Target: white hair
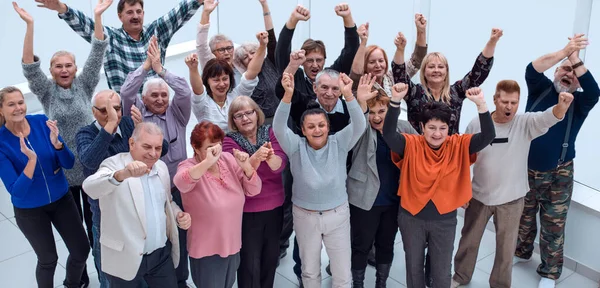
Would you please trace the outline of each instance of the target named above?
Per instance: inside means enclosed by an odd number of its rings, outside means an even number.
[[[138,124],[135,128],[131,137],[132,137],[134,141],[138,141],[141,133],[143,131],[149,134],[154,135],[159,135],[163,136],[163,132],[161,128],[157,125],[151,122],[143,122]]]
[[[243,64],[243,60],[246,55],[253,51],[256,52],[260,44],[256,43],[244,43],[237,47],[234,52],[234,56],[233,63],[237,70],[243,73],[246,71],[248,67]]]
[[[316,85],[318,85],[320,81],[321,76],[326,75],[327,75],[332,78],[332,79],[337,81],[340,75],[338,71],[331,69],[328,68],[321,71],[316,75],[315,80]]]
[[[229,42],[233,43],[233,41],[228,37],[222,34],[215,34],[209,41],[209,47],[212,52],[216,49],[216,45],[221,42]]]
[[[159,77],[155,77],[149,79],[144,83],[142,91],[142,96],[145,96],[148,91],[151,87],[158,86],[164,86],[168,87],[168,86],[165,80]]]

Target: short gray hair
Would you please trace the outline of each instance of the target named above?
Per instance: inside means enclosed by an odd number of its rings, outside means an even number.
[[[144,83],[142,91],[142,96],[145,96],[149,89],[155,86],[164,86],[168,87],[168,86],[165,80],[159,77],[154,77],[149,79]]]
[[[258,43],[253,43],[249,42],[251,43],[245,43],[236,48],[234,52],[233,64],[240,72],[244,72],[246,71],[248,67],[243,64],[243,59],[245,58],[246,54],[248,54],[253,51],[257,51],[259,46]]]
[[[339,72],[333,69],[328,68],[321,71],[316,75],[315,80],[316,85],[318,85],[320,81],[321,76],[326,75],[327,75],[333,79],[336,80],[338,80],[340,75]]]
[[[154,135],[160,135],[164,137],[162,129],[157,125],[151,122],[143,122],[138,124],[135,128],[131,137],[132,137],[134,141],[138,141],[141,133],[143,131],[149,134]]]
[[[108,90],[103,90],[96,92],[93,96],[91,100],[91,104],[94,106],[97,105],[96,102],[98,96],[103,93],[111,92],[116,94],[119,98],[120,101],[121,97],[119,93],[117,93],[113,90],[107,89]]]
[[[231,42],[233,45],[233,41],[229,38],[226,36],[222,34],[215,34],[209,41],[209,46],[211,51],[214,52],[215,48],[216,50],[216,45],[220,42],[226,42],[224,41]]]

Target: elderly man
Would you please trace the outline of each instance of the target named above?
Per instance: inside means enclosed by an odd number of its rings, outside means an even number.
[[[528,161],[530,190],[525,197],[524,209],[521,217],[516,251],[514,261],[516,263],[529,260],[534,250],[534,241],[537,233],[536,214],[539,208],[541,225],[540,242],[541,263],[536,270],[541,277],[539,288],[555,287],[555,280],[561,276],[563,261],[563,251],[565,224],[573,187],[573,160],[575,156],[575,143],[577,135],[587,116],[599,99],[600,89],[594,78],[579,58],[579,51],[587,46],[587,40],[581,33],[573,36],[566,47],[556,52],[545,55],[535,60],[527,66],[525,75],[529,93],[526,111],[542,111],[556,104],[562,91],[574,94],[574,102],[566,115],[567,119],[549,129],[547,133],[532,142]],[[553,81],[547,78],[543,72],[565,59],[555,71]],[[579,87],[584,91],[576,91]]]
[[[159,159],[163,144],[163,132],[155,123],[139,123],[128,142],[131,152],[120,153],[104,160],[97,172],[86,179],[83,183],[83,188],[90,197],[99,201],[101,213],[102,257],[103,271],[107,276],[111,287],[136,287],[145,280],[150,288],[175,287],[177,282],[174,268],[179,264],[179,248],[177,226],[187,230],[191,224],[190,214],[181,211],[177,204],[172,201],[170,190],[170,177],[166,164]]]
[[[173,35],[192,17],[203,3],[203,0],[183,0],[173,9],[163,16],[155,20],[148,25],[144,25],[144,0],[119,0],[117,7],[118,16],[123,26],[118,28],[105,26],[104,30],[111,40],[104,58],[104,68],[109,88],[119,93],[122,85],[129,72],[133,71],[143,64],[146,58],[146,52],[151,38],[154,34],[160,38],[159,46],[162,52],[160,56],[161,62],[164,62],[165,52]],[[94,21],[83,13],[70,7],[58,0],[35,0],[43,7],[58,12],[61,19],[65,20],[73,30],[87,41],[91,42],[93,32]]]
[[[123,99],[123,110],[125,115],[131,115],[133,106],[141,111],[141,117],[144,122],[151,122],[159,126],[164,133],[164,138],[169,144],[169,152],[160,159],[168,166],[171,184],[172,197],[176,204],[183,208],[179,192],[172,182],[173,178],[177,171],[177,167],[181,161],[187,159],[186,146],[186,127],[191,117],[191,91],[185,78],[179,77],[164,69],[160,61],[160,51],[158,47],[156,37],[149,44],[149,55],[143,65],[129,74],[121,89],[121,95]],[[180,262],[177,268],[177,279],[179,288],[187,287],[186,282],[189,276],[187,250],[187,234],[185,230],[179,229]],[[148,72],[153,70],[160,78],[151,78],[144,83]],[[169,86],[175,92],[171,105],[169,101]],[[143,83],[143,89],[141,101],[137,94]]]
[[[565,92],[561,93],[557,104],[548,108],[543,112],[528,112],[524,114],[517,114],[520,96],[520,88],[517,82],[512,80],[505,80],[498,82],[493,100],[497,109],[491,114],[496,132],[496,138],[490,146],[477,153],[477,160],[474,165],[472,182],[473,198],[466,209],[461,240],[454,261],[455,274],[452,280],[452,288],[467,284],[471,281],[475,267],[479,245],[489,219],[493,216],[496,229],[496,251],[494,265],[489,281],[490,287],[511,288],[512,257],[515,250],[520,216],[523,210],[524,196],[529,190],[527,175],[527,157],[532,140],[546,133],[548,129],[563,119],[573,99],[573,95]],[[465,133],[470,134],[480,133],[479,118],[474,118],[468,126]]]
[[[122,116],[121,109],[121,99],[119,95],[111,90],[105,90],[99,92],[92,97],[92,112],[96,120],[92,123],[80,129],[76,135],[77,149],[79,155],[79,159],[83,167],[84,176],[87,177],[95,173],[103,160],[119,153],[128,152],[129,148],[128,142],[133,132],[135,125],[131,117],[127,116]],[[98,273],[98,277],[102,288],[108,287],[108,281],[101,269],[100,252],[100,210],[98,200],[89,199],[90,207],[93,215],[92,218],[93,248],[92,253]],[[168,144],[164,139],[162,155],[166,154]]]

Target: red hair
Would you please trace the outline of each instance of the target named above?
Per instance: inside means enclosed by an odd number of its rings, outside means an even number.
[[[205,140],[207,140],[210,142],[219,142],[223,140],[225,136],[224,132],[219,126],[212,123],[206,120],[204,120],[196,125],[193,130],[191,134],[190,140],[192,147],[198,149],[201,147]]]
[[[380,50],[382,52],[385,63],[385,70],[384,74],[387,73],[388,69],[388,64],[389,64],[386,52],[380,47],[376,45],[371,45],[366,47],[366,49],[364,61],[364,66],[363,71],[366,75],[367,71],[367,67],[369,60],[368,60],[372,53],[376,51],[376,50]]]

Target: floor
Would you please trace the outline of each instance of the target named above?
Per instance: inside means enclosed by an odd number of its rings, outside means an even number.
[[[36,287],[35,274],[36,257],[31,247],[16,225],[9,195],[1,184],[0,186],[0,287],[23,288]],[[483,237],[475,273],[471,284],[464,287],[489,287],[488,280],[493,264],[495,247],[494,232],[486,231]],[[540,277],[534,272],[540,261],[538,255],[534,255],[534,261],[518,264],[513,269],[513,287],[520,288],[535,288]],[[395,257],[388,285],[389,288],[405,287],[405,273],[404,254],[401,241],[398,234],[395,247]],[[274,287],[279,288],[297,287],[297,280],[292,270],[293,262],[291,258],[292,252],[290,248],[286,257],[282,260],[277,272]],[[566,268],[556,287],[598,288],[598,284],[591,280],[573,272]],[[65,264],[68,252],[60,236],[55,230],[55,237],[59,258],[59,263],[54,277],[56,287],[61,287],[65,274]],[[324,277],[322,287],[331,287],[331,277],[327,275],[324,269],[328,261],[325,251],[322,251],[322,273]],[[90,286],[95,288],[99,286],[91,254],[88,260],[90,277],[92,282]],[[375,275],[375,270],[369,266],[366,277],[366,287],[374,287]],[[457,237],[459,237],[463,219],[459,217],[457,232]],[[458,238],[455,242],[455,252],[458,244]],[[189,278],[190,286],[194,287]]]

